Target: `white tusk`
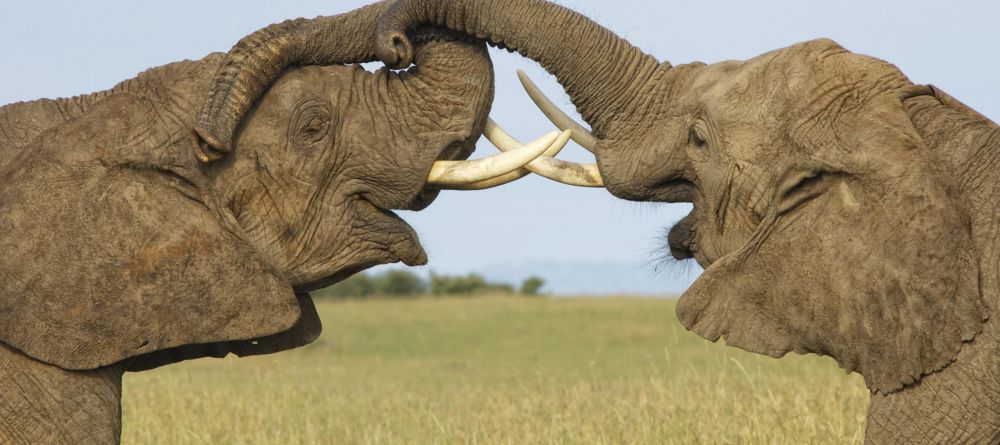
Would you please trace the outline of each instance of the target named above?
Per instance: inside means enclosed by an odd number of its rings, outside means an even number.
[[[488,189],[504,185],[518,180],[531,173],[532,172],[522,169],[517,170],[517,171],[482,181],[470,183],[441,187],[442,189],[453,190],[464,190],[468,191],[473,190],[481,190]]]
[[[512,172],[493,178],[476,182],[445,187],[451,190],[480,190],[487,189],[507,184],[518,180],[532,173],[529,168],[523,167]],[[551,159],[551,157],[556,155],[563,149],[570,139],[570,131],[563,131],[542,155],[531,162],[534,163],[546,158]],[[503,132],[499,137],[506,137],[505,145],[519,147],[522,145],[507,134]],[[488,132],[496,133],[491,128],[497,125],[489,118],[484,134]]]
[[[528,144],[501,154],[486,158],[467,161],[438,161],[434,163],[427,177],[427,184],[447,187],[483,181],[510,173],[524,166],[541,155],[557,140],[559,133],[552,132]]]
[[[596,164],[579,164],[555,159],[550,157],[541,156],[525,166],[527,170],[558,182],[570,185],[585,187],[603,187],[604,183]],[[483,133],[499,150],[506,152],[517,149],[521,146],[519,142],[500,127],[493,120],[488,120]]]
[[[542,93],[535,83],[531,80],[523,70],[518,69],[517,74],[523,87],[531,99],[554,125],[561,130],[570,130],[572,133],[572,139],[589,151],[596,154],[596,149],[598,141],[596,137],[564,112]]]
[[[534,169],[533,173],[564,184],[583,187],[604,187],[604,183],[597,164],[583,164],[570,162],[552,158],[539,159],[537,164],[533,165],[529,165],[528,169]]]

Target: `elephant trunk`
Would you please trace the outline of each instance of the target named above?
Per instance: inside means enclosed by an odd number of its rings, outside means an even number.
[[[379,57],[388,64],[398,67],[408,65],[412,60],[412,44],[404,33],[422,25],[442,26],[483,39],[537,61],[558,79],[583,117],[593,128],[596,136],[603,137],[612,119],[632,102],[660,64],[656,59],[644,53],[613,33],[574,11],[542,0],[507,0],[485,1],[463,0],[399,0],[390,7],[378,24],[376,42]]]
[[[465,118],[472,118],[472,143],[481,134],[491,109],[495,91],[493,66],[485,44],[480,40],[440,28],[425,27],[413,32],[414,41],[421,45],[421,50],[415,57],[415,66],[403,73],[391,73],[396,82],[391,82],[395,87],[392,92],[402,109],[408,110],[408,119],[429,112],[442,121],[437,128],[466,132],[468,128]],[[420,82],[404,82],[404,78],[411,76],[418,78]],[[464,42],[469,44],[456,45],[452,42]]]
[[[375,50],[370,38],[374,34],[376,21],[388,7],[388,2],[384,1],[337,16],[290,20],[264,28],[240,40],[231,50],[216,74],[208,97],[197,114],[195,129],[201,149],[205,149],[201,142],[222,153],[230,152],[233,134],[244,116],[262,94],[287,67],[299,65],[327,65],[343,63],[361,63],[375,60]],[[200,149],[202,155],[209,152]]]

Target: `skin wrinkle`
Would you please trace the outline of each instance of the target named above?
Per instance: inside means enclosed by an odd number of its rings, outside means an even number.
[[[120,431],[119,423],[109,420],[107,425],[92,425],[87,422],[100,421],[97,416],[89,417],[84,414],[89,412],[114,420],[119,406],[117,398],[120,394],[120,375],[108,371],[72,372],[56,369],[47,369],[39,373],[24,372],[24,366],[31,370],[40,370],[47,365],[27,358],[10,348],[0,344],[0,390],[11,395],[0,402],[0,412],[19,411],[41,411],[48,409],[53,410],[36,424],[14,417],[8,417],[0,426],[0,441],[7,443],[103,443],[117,438]],[[58,383],[78,377],[77,387],[61,388]],[[100,409],[95,411],[91,409],[104,404],[110,412]],[[65,423],[60,425],[60,419],[65,419]],[[58,425],[66,428],[53,428]]]
[[[989,172],[996,170],[998,164],[1000,164],[1000,156],[994,155],[986,155],[990,148],[1000,146],[1000,132],[994,131],[990,135],[982,144],[975,144],[979,146],[974,153],[973,157],[981,160],[981,162],[967,165],[963,172],[963,177],[965,181],[964,186],[968,188],[981,188],[989,178]]]
[[[311,242],[316,233],[319,228],[320,216],[328,213],[325,208],[326,196],[332,182],[332,173],[328,171],[326,175],[322,177],[320,184],[319,193],[310,198],[309,202],[306,207],[308,209],[314,209],[309,212],[308,217],[304,224],[306,228],[302,232],[306,238],[303,245],[313,245]]]
[[[764,200],[768,198],[766,182],[762,180],[762,174],[757,168],[746,168],[745,172],[746,183],[751,184],[752,188],[748,192],[749,200],[746,207],[750,212],[749,225],[747,229],[753,231],[756,226],[760,224],[766,211],[764,204]]]
[[[711,194],[717,196],[721,193],[721,200],[720,198],[714,212],[715,219],[724,223],[716,226],[718,236],[723,236],[725,229],[725,223],[730,222],[727,218],[729,208],[735,172],[736,171],[735,162],[730,161],[729,165],[726,170],[725,176],[718,186],[718,190]]]
[[[9,146],[14,147],[14,136],[11,129],[13,127],[11,121],[11,110],[7,109],[0,109],[0,127],[0,148]],[[0,169],[4,166],[4,162],[0,162]]]
[[[305,229],[300,231],[303,235],[303,240],[298,243],[301,250],[306,246],[313,246],[318,249],[323,240],[313,241],[320,237],[319,232],[321,220],[321,215],[337,214],[325,206],[327,193],[331,193],[330,189],[333,182],[334,174],[335,169],[327,170],[327,171],[320,182],[319,193],[312,197],[306,207],[308,209],[307,218],[304,223]],[[304,258],[296,258],[296,268],[305,269],[307,260]],[[342,218],[338,215],[337,219],[330,222],[335,226],[339,226]],[[331,258],[325,258],[325,261],[321,260],[320,263],[328,262]],[[300,250],[298,254],[304,253]]]

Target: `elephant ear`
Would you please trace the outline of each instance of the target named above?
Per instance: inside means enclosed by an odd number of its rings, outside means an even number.
[[[950,180],[932,163],[929,151],[913,127],[897,97],[879,97],[840,115],[831,129],[838,137],[834,143],[803,146],[823,165],[836,165],[845,173],[823,176],[821,195],[782,215],[773,209],[746,246],[712,264],[679,301],[676,314],[689,329],[713,341],[724,338],[728,344],[753,352],[779,357],[789,352],[831,355],[845,370],[861,372],[870,391],[891,394],[952,363],[964,342],[971,341],[981,331],[987,312],[979,290],[979,268],[971,238],[969,219]]]
[[[187,168],[180,164],[162,168],[134,160],[188,150],[186,143],[174,142],[183,131],[169,133],[153,108],[133,95],[117,94],[102,100],[85,115],[41,135],[0,171],[0,331],[0,341],[44,362],[72,370],[94,369],[132,357],[186,345],[264,338],[289,329],[300,320],[300,304],[290,286],[241,238],[239,227],[205,203],[209,195],[178,171]]]

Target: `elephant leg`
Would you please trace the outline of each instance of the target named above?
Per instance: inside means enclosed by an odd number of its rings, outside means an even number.
[[[69,371],[35,360],[0,342],[0,444],[119,444],[121,429],[121,384],[124,365],[114,365],[89,371]]]

